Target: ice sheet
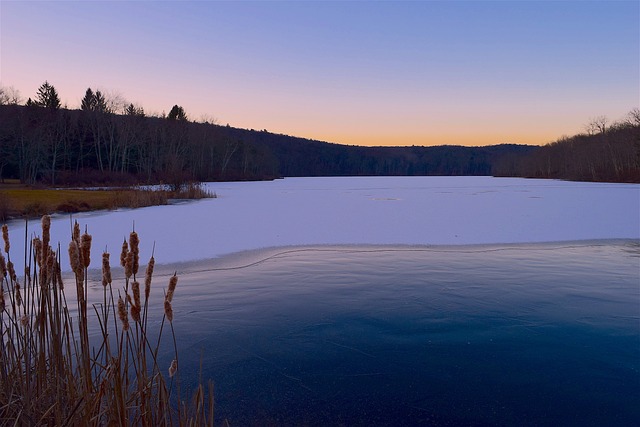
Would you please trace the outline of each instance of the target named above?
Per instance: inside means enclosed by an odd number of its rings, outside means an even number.
[[[100,255],[105,249],[112,253],[112,262],[116,263],[122,242],[134,225],[141,239],[141,262],[146,263],[154,243],[156,263],[170,263],[212,258],[240,251],[278,246],[328,244],[390,244],[447,245],[565,241],[622,238],[640,239],[640,184],[592,183],[484,177],[322,177],[318,178],[288,178],[274,181],[209,183],[208,188],[217,193],[218,198],[179,203],[175,205],[79,214],[73,216],[93,237],[92,267],[100,267]],[[60,242],[63,254],[63,268],[68,269],[66,254],[71,230],[69,215],[53,217],[51,242]],[[13,262],[20,266],[24,251],[24,221],[11,221],[10,226]],[[29,236],[40,233],[39,221],[29,221]]]

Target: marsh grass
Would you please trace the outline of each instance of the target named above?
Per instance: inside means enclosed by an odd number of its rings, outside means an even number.
[[[165,189],[135,187],[89,190],[32,188],[17,184],[0,186],[0,220],[18,217],[38,217],[56,212],[70,213],[100,210],[111,210],[121,208],[136,208],[169,204],[171,199],[191,199],[216,198],[216,194],[209,191],[200,183],[188,183],[176,189]]]
[[[142,279],[143,290],[138,280],[139,260],[139,239],[134,230],[123,244],[120,260],[126,274],[120,287],[114,286],[109,253],[103,252],[102,259],[101,299],[89,301],[89,270],[92,239],[86,230],[82,234],[78,223],[74,224],[68,250],[72,270],[71,279],[64,284],[60,264],[60,247],[52,247],[49,236],[50,219],[45,215],[42,220],[42,235],[29,240],[25,235],[24,275],[19,275],[12,261],[8,229],[5,224],[2,229],[4,247],[0,256],[0,424],[77,426],[94,425],[124,426],[129,425],[157,426],[170,425],[213,425],[213,385],[198,385],[191,399],[183,400],[180,388],[180,366],[173,322],[174,313],[171,304],[179,278],[173,275],[164,291],[164,312],[151,312],[149,300],[153,290],[152,278],[155,261],[152,254]],[[158,355],[161,345],[168,341],[173,345],[168,350],[173,360],[169,366],[159,366]],[[150,333],[149,319],[161,317],[160,326],[156,333]],[[170,340],[162,339],[164,334],[170,334]]]

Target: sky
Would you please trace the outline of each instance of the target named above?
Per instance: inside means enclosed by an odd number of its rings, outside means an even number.
[[[182,106],[191,120],[214,119],[217,123],[345,144],[366,145],[486,145],[504,143],[543,144],[584,131],[585,123],[599,115],[617,121],[640,104],[640,1],[416,1],[412,2],[324,1],[191,2],[183,1],[34,2],[0,0],[0,85],[17,88],[24,99],[33,96],[45,80],[54,85],[67,108],[78,108],[88,86],[142,106],[147,114],[167,114],[174,104]]]

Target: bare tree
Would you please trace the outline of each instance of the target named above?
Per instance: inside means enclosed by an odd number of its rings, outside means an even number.
[[[12,86],[8,87],[0,86],[0,105],[19,105],[22,101],[19,91]]]
[[[627,115],[627,120],[626,118],[627,123],[628,123],[633,126],[640,126],[640,109],[638,108],[633,108]]]
[[[218,124],[218,122],[216,118],[211,115],[207,114],[202,114],[197,122],[204,124]]]
[[[588,123],[584,126],[586,130],[589,135],[593,135],[597,133],[601,133],[602,134],[606,132],[609,120],[606,116],[598,116],[590,119]]]

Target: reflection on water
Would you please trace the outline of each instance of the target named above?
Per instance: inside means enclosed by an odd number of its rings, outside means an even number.
[[[193,384],[202,361],[203,376],[215,380],[217,416],[233,425],[592,425],[634,425],[640,418],[640,249],[637,240],[567,244],[453,247],[330,247],[288,248],[244,254],[215,262],[194,264],[183,269],[174,304],[183,380]]]

